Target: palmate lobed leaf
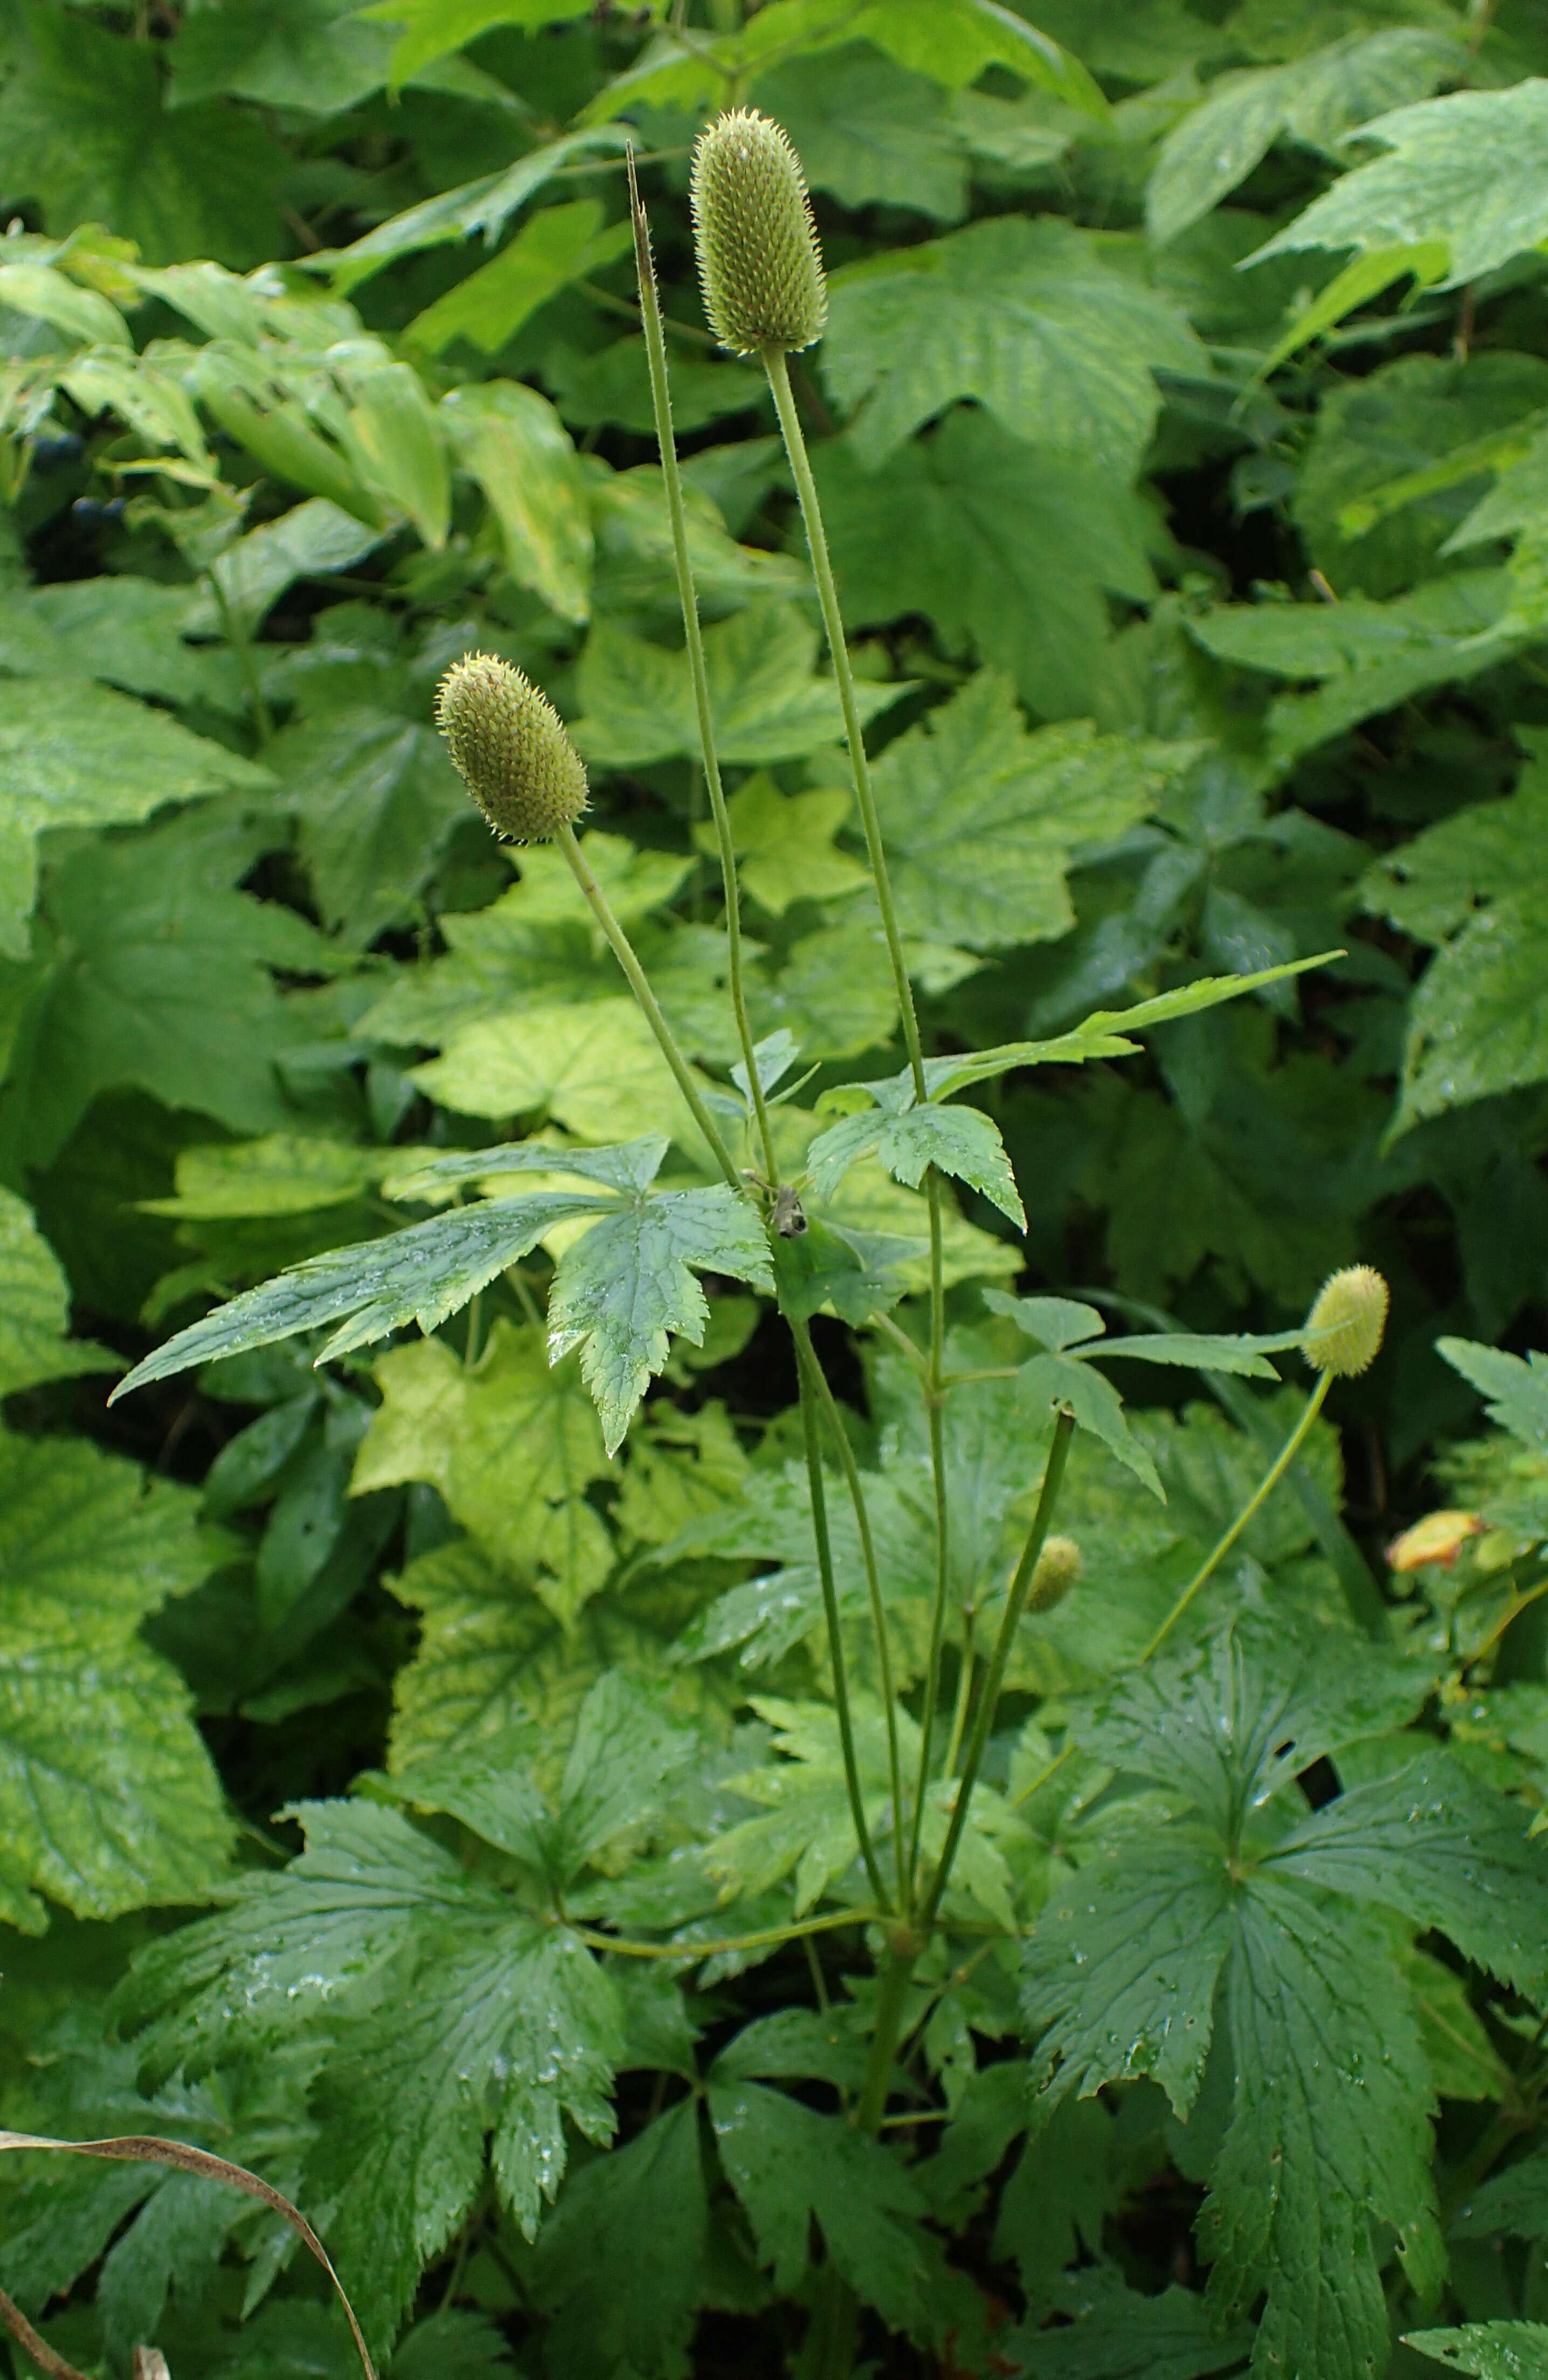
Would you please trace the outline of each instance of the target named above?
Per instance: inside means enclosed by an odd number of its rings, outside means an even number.
[[[1119,1686],[1087,1738],[1103,1759],[1182,1793],[1197,1813],[1157,1843],[1133,1831],[1114,1836],[1049,1902],[1029,1945],[1027,2015],[1046,2031],[1033,2070],[1046,2100],[1092,2091],[1119,2073],[1154,2072],[1186,2119],[1213,2055],[1225,2060],[1233,2101],[1199,2228],[1216,2309],[1227,2317],[1267,2290],[1253,2369],[1315,2369],[1321,2380],[1354,2380],[1386,2353],[1386,2313],[1371,2233],[1372,2216],[1393,2226],[1417,2291],[1432,2291],[1442,2271],[1429,2166],[1427,2066],[1407,1981],[1383,1926],[1347,1903],[1374,1900],[1449,1931],[1475,1959],[1541,1991],[1540,1908],[1547,1873],[1517,1810],[1441,1756],[1341,1796],[1285,1837],[1254,1843],[1255,1813],[1320,1755],[1390,1728],[1425,1690],[1390,1658],[1301,1655],[1262,1631],[1238,1631]]]
[[[576,1173],[598,1184],[594,1193],[543,1191],[450,1210],[380,1240],[311,1258],[191,1325],[132,1370],[114,1396],[192,1366],[309,1330],[336,1325],[316,1358],[319,1364],[377,1340],[414,1319],[428,1335],[559,1222],[595,1218],[594,1225],[562,1257],[549,1305],[548,1344],[551,1362],[579,1347],[582,1372],[601,1415],[606,1451],[615,1453],[651,1378],[665,1364],[672,1332],[701,1344],[710,1311],[693,1269],[715,1271],[771,1291],[774,1279],[767,1241],[755,1208],[724,1185],[661,1193],[650,1188],[668,1144],[657,1136],[607,1149],[563,1152],[532,1143],[410,1169],[408,1187],[514,1171]]]

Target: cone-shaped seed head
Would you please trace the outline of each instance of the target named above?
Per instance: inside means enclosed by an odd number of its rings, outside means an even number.
[[[1083,1556],[1078,1544],[1067,1536],[1053,1535],[1045,1541],[1035,1566],[1029,1599],[1029,1609],[1037,1614],[1053,1610],[1078,1583],[1083,1569]]]
[[[455,764],[491,825],[503,836],[520,844],[551,839],[564,824],[572,824],[589,806],[586,771],[554,707],[519,670],[497,656],[472,652],[455,664],[441,680],[436,698],[436,720]]]
[[[826,287],[819,243],[800,163],[784,129],[753,109],[725,113],[701,136],[694,153],[690,188],[696,249],[706,313],[720,344],[736,354],[804,349],[821,337],[827,312]]]
[[[1390,1296],[1383,1276],[1367,1266],[1353,1266],[1334,1273],[1324,1284],[1308,1315],[1307,1330],[1313,1335],[1304,1354],[1314,1369],[1339,1377],[1355,1376],[1368,1369],[1382,1344]]]

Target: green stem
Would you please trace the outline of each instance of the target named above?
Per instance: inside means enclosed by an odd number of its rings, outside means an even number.
[[[561,825],[556,839],[580,889],[621,966],[702,1136],[730,1188],[743,1196],[747,1187],[702,1098],[630,944],[581,851],[572,825]]]
[[[1154,1655],[1284,1475],[1307,1437],[1327,1394],[1333,1374],[1323,1372],[1301,1416],[1249,1501],[1236,1517],[1138,1658],[1136,1667],[1143,1664]]]
[[[872,784],[840,609],[819,502],[802,429],[790,385],[786,358],[781,350],[767,349],[763,358],[799,500],[843,717],[855,788],[896,989],[905,1041],[918,1100],[923,1102],[928,1097],[917,1014],[903,951]]]
[[[734,1937],[703,1943],[652,1944],[612,1937],[562,1917],[556,1920],[593,1949],[644,1960],[667,1960],[687,1963],[755,1949],[777,1947],[822,1933],[876,1922],[885,1912],[861,1907]]]
[[[860,1852],[876,1900],[885,1908],[886,1897],[867,1825],[856,1756],[839,1611],[828,1526],[819,1432],[819,1393],[812,1379],[813,1360],[797,1337],[800,1403],[818,1564],[834,1672],[835,1696],[847,1791]]]
[[[917,1013],[905,957],[869,768],[839,601],[818,495],[784,351],[769,348],[763,358],[799,501],[843,718],[856,795],[896,986],[904,1038],[918,1103],[929,1097]],[[910,1846],[910,1866],[917,1863],[919,1832],[928,1785],[931,1730],[939,1691],[939,1660],[948,1581],[949,1553],[943,1438],[938,1402],[944,1359],[944,1262],[939,1179],[932,1168],[926,1175],[930,1216],[932,1339],[926,1390],[936,1511],[936,1584],[914,1825]]]
[[[943,1771],[948,1779],[955,1774],[971,1701],[972,1682],[976,1667],[974,1642],[974,1611],[969,1608],[964,1613],[964,1641],[956,1704]]]
[[[672,426],[667,360],[647,222],[629,151],[629,183],[636,260],[659,450],[670,518],[676,573],[704,771],[719,850],[726,925],[730,994],[762,1146],[766,1177],[772,1188],[778,1184],[777,1158],[771,1122],[758,1072],[746,1000],[738,888],[735,849],[717,754],[706,663],[689,548],[685,505]]]
[[[920,1948],[910,1939],[890,1949],[881,1973],[875,2021],[861,2092],[854,2118],[859,2130],[874,2134],[879,2131],[889,2095],[907,1995]]]
[[[887,1736],[896,1857],[900,1905],[907,1905],[908,1870],[905,1854],[904,1800],[889,1632],[870,1520],[859,1469],[843,1419],[811,1339],[809,1323],[792,1318],[789,1326],[797,1343],[799,1358],[817,1388],[845,1475],[855,1514],[868,1585]]]
[[[971,1795],[986,1748],[1011,1651],[1062,1484],[1075,1424],[1072,1413],[1063,1409],[1055,1421],[1038,1504],[1022,1554],[1006,1593],[1006,1609],[989,1664],[942,1854],[919,1919],[922,1930],[934,1922],[966,1824]]]

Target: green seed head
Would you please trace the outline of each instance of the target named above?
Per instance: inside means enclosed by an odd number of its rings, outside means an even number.
[[[783,128],[755,110],[736,110],[724,115],[701,134],[694,152],[690,190],[696,248],[706,313],[720,344],[736,354],[804,349],[821,337],[827,313],[826,288],[819,242],[799,159]]]
[[[472,652],[457,662],[444,676],[437,690],[435,716],[455,764],[492,827],[502,836],[520,844],[545,841],[577,820],[589,806],[586,771],[552,704],[519,670],[497,656]]]
[[[1029,1599],[1029,1609],[1038,1614],[1053,1610],[1078,1583],[1083,1569],[1083,1556],[1078,1544],[1067,1536],[1054,1535],[1046,1539],[1035,1566]]]
[[[1328,1279],[1310,1309],[1306,1327],[1311,1340],[1305,1351],[1308,1362],[1317,1370],[1341,1378],[1366,1372],[1382,1344],[1390,1297],[1384,1277],[1371,1268],[1361,1265],[1342,1269]]]

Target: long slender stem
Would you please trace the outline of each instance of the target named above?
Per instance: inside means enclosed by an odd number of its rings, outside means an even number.
[[[636,954],[580,849],[572,826],[567,823],[559,828],[557,841],[630,986],[703,1138],[730,1187],[740,1196],[746,1186],[718,1129],[702,1099],[675,1038],[658,1004]]]
[[[969,1608],[964,1614],[964,1640],[956,1704],[944,1765],[944,1774],[949,1779],[955,1772],[971,1702],[972,1683],[976,1669],[976,1655],[974,1644],[974,1611]]]
[[[906,1853],[903,1787],[889,1633],[872,1529],[859,1469],[837,1404],[811,1340],[809,1323],[792,1319],[790,1327],[801,1357],[818,1391],[850,1494],[867,1577],[887,1736],[896,1858],[900,1905],[908,1904],[909,1870]]]
[[[886,1907],[886,1898],[867,1823],[856,1755],[838,1605],[827,1518],[819,1428],[819,1392],[812,1378],[813,1361],[797,1338],[800,1403],[818,1564],[834,1672],[835,1697],[847,1794],[862,1860],[877,1901]]]
[[[644,1960],[666,1960],[688,1964],[710,1958],[809,1938],[817,1934],[875,1922],[884,1912],[860,1907],[752,1933],[703,1943],[652,1944],[610,1936],[567,1919],[555,1920],[596,1950]]]
[[[1310,1431],[1327,1393],[1333,1374],[1323,1372],[1300,1418],[1249,1503],[1238,1513],[1172,1608],[1171,1611],[1139,1656],[1137,1667],[1151,1659],[1285,1474]]]
[[[888,2096],[908,1986],[919,1953],[919,1947],[911,1943],[891,1948],[882,1969],[875,2021],[861,2092],[855,2119],[859,2130],[873,2133],[879,2130]]]
[[[729,986],[737,1034],[758,1126],[766,1178],[772,1186],[778,1181],[777,1158],[772,1125],[757,1068],[746,1000],[738,885],[735,849],[719,764],[701,632],[689,548],[685,505],[672,426],[667,359],[647,222],[629,150],[629,185],[637,268],[657,436],[671,526],[676,573],[701,744],[704,783],[709,795],[720,857],[727,941]]]
[[[904,1037],[917,1097],[921,1102],[928,1097],[920,1040],[910,979],[906,965],[869,770],[837,592],[814,480],[783,352],[766,349],[764,361],[801,508],[847,741],[854,783],[899,1003]]]
[[[986,1675],[941,1857],[919,1918],[921,1930],[934,1923],[966,1823],[971,1796],[987,1744],[1010,1654],[1063,1481],[1075,1424],[1072,1413],[1063,1410],[1055,1422],[1038,1503],[1023,1551],[1006,1593],[1006,1608]]]
[[[897,995],[903,1034],[917,1101],[926,1101],[928,1091],[917,1013],[905,956],[873,793],[838,597],[817,492],[784,352],[767,348],[764,362],[799,500],[848,747],[853,781]],[[949,1574],[948,1515],[940,1407],[945,1329],[943,1236],[938,1178],[932,1168],[925,1178],[930,1217],[932,1338],[926,1390],[936,1513],[936,1581],[914,1823],[910,1843],[910,1868],[917,1864],[919,1835],[929,1779],[930,1741],[939,1691],[940,1653]]]

